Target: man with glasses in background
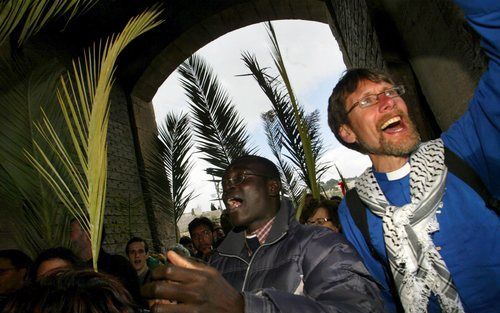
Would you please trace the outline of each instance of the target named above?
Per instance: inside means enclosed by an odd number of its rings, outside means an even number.
[[[210,260],[210,266],[192,263],[169,251],[168,258],[174,264],[155,270],[152,276],[159,281],[143,288],[143,295],[156,300],[153,312],[229,312],[240,313],[281,312],[285,313],[358,312],[383,312],[383,306],[377,285],[371,278],[358,255],[343,236],[321,227],[308,227],[297,222],[289,202],[280,200],[281,183],[279,171],[270,160],[256,156],[244,156],[233,161],[225,172],[222,181],[224,202],[234,228],[215,251]],[[176,303],[166,303],[157,299],[172,300]]]
[[[196,217],[189,223],[188,228],[194,247],[197,252],[194,257],[207,262],[212,254],[215,241],[215,237],[214,226],[211,220],[206,217]]]
[[[371,273],[383,287],[383,293],[389,311],[395,311],[394,301],[400,300],[405,312],[497,312],[500,305],[500,246],[498,242],[500,224],[497,214],[500,190],[500,2],[487,0],[475,1],[455,1],[464,9],[467,21],[483,37],[482,45],[490,59],[488,70],[483,74],[466,113],[437,139],[422,143],[403,99],[404,87],[396,85],[386,74],[366,69],[348,70],[335,87],[329,100],[328,112],[329,126],[339,141],[347,147],[368,155],[374,164],[356,180],[356,189],[340,204],[339,215],[344,234],[357,249]],[[463,174],[466,167],[471,169]]]

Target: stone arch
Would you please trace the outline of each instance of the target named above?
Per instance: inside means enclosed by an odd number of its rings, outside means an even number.
[[[164,47],[154,58],[144,71],[133,88],[132,95],[146,101],[151,101],[156,91],[166,79],[177,67],[181,63],[199,49],[214,40],[230,32],[249,25],[269,20],[294,19],[314,21],[328,24],[328,12],[325,2],[320,0],[302,0],[298,1],[282,0],[277,1],[261,0],[253,1],[234,1],[234,5],[223,7],[218,11],[202,17],[195,21],[173,41],[165,43]]]

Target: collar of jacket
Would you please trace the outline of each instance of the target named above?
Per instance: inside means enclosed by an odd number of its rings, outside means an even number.
[[[278,238],[284,233],[288,231],[290,225],[293,221],[295,211],[290,200],[285,198],[281,200],[280,208],[276,215],[276,217],[265,243],[272,242]],[[229,254],[238,255],[244,250],[245,236],[245,229],[240,229],[231,231],[217,249],[217,251],[223,254]]]

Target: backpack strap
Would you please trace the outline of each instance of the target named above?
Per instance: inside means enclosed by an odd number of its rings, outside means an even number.
[[[375,250],[371,242],[368,225],[367,218],[366,205],[363,203],[358,194],[356,188],[353,188],[348,190],[345,197],[347,206],[354,221],[356,225],[362,234],[372,255],[377,261],[381,261],[379,254]]]
[[[452,151],[446,147],[444,147],[445,157],[445,163],[448,168],[448,170],[464,182],[476,192],[484,201],[487,207],[494,211],[498,215],[500,211],[500,200],[493,197],[477,173],[463,160]]]
[[[367,218],[366,207],[360,198],[355,187],[347,191],[345,197],[347,206],[354,221],[356,225],[362,234],[366,242],[369,243],[370,241],[370,237],[368,227]]]
[[[369,249],[370,253],[377,262],[381,264],[384,270],[391,295],[392,295],[397,312],[404,312],[398,293],[396,286],[395,286],[391,271],[387,262],[383,260],[381,256],[376,251],[370,239],[369,229],[367,219],[366,207],[363,203],[358,194],[356,188],[352,188],[347,191],[345,197],[346,203],[355,224],[362,234]]]

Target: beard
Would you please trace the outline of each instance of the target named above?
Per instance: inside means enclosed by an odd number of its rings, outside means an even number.
[[[358,143],[368,154],[381,155],[400,157],[405,157],[409,155],[417,149],[420,144],[421,140],[420,134],[417,130],[415,125],[408,115],[403,113],[404,112],[399,111],[399,113],[403,118],[403,120],[406,124],[408,135],[404,138],[399,139],[401,140],[391,140],[385,136],[384,136],[383,132],[380,132],[378,143],[379,143],[379,147],[374,147],[370,145],[365,142],[360,138],[358,138]]]

